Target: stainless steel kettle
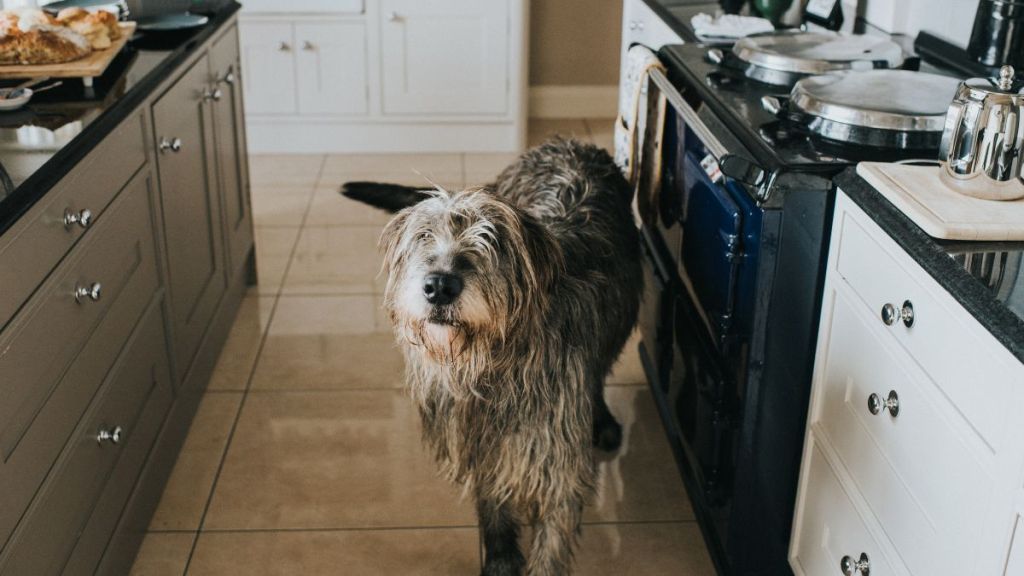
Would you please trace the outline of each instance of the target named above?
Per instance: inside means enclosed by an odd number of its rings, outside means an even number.
[[[1014,81],[1014,69],[1003,65],[998,79],[976,78],[961,81],[947,113],[939,154],[943,165],[943,180],[961,194],[991,200],[1012,200],[1024,198],[1024,175],[1022,171],[1022,156],[1024,152],[1024,95],[1019,93],[1020,86]]]

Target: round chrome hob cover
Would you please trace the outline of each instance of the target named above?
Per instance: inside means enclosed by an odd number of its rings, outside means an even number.
[[[817,74],[845,70],[866,70],[878,68],[896,68],[902,65],[904,60],[903,50],[894,42],[886,38],[864,35],[850,35],[820,32],[785,31],[748,36],[734,43],[733,53],[740,59],[752,65],[774,71],[801,74]]]

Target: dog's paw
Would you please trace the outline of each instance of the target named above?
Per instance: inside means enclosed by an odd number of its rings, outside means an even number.
[[[622,440],[622,426],[613,418],[609,418],[596,423],[594,428],[593,441],[594,446],[603,451],[610,452],[616,451],[620,447]]]
[[[525,567],[525,558],[520,554],[506,554],[489,558],[488,557],[480,576],[521,576]]]

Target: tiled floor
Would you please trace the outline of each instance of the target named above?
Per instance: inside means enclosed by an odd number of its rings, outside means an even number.
[[[251,162],[260,283],[247,295],[131,574],[142,576],[257,575],[478,575],[482,551],[472,503],[460,497],[459,490],[436,476],[434,465],[420,445],[418,417],[401,387],[402,361],[379,307],[381,284],[376,239],[387,217],[336,194],[343,181],[359,179],[420,183],[425,176],[444,186],[460,186],[489,180],[512,159],[509,155],[447,154],[437,155],[253,157]],[[713,570],[677,473],[631,341],[609,384],[606,398],[625,429],[623,447],[613,455],[600,455],[599,494],[586,511],[576,571],[582,575],[711,575]],[[608,119],[532,122],[531,143],[557,132],[612,145]]]

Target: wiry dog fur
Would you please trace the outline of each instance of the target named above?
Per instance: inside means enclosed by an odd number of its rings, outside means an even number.
[[[631,190],[606,152],[594,146],[557,138],[531,150],[500,174],[492,185],[456,192],[418,190],[391,185],[348,183],[344,194],[392,211],[404,206],[382,233],[387,279],[385,302],[407,361],[407,379],[422,416],[424,436],[446,475],[475,495],[486,546],[485,575],[546,575],[568,574],[584,503],[595,487],[595,466],[591,445],[615,450],[622,433],[603,400],[603,383],[635,324],[642,287],[638,236],[630,212]],[[439,306],[424,298],[424,277],[434,271],[459,276],[463,289],[454,301]],[[528,562],[518,548],[517,535],[521,524],[532,524],[534,533]]]

